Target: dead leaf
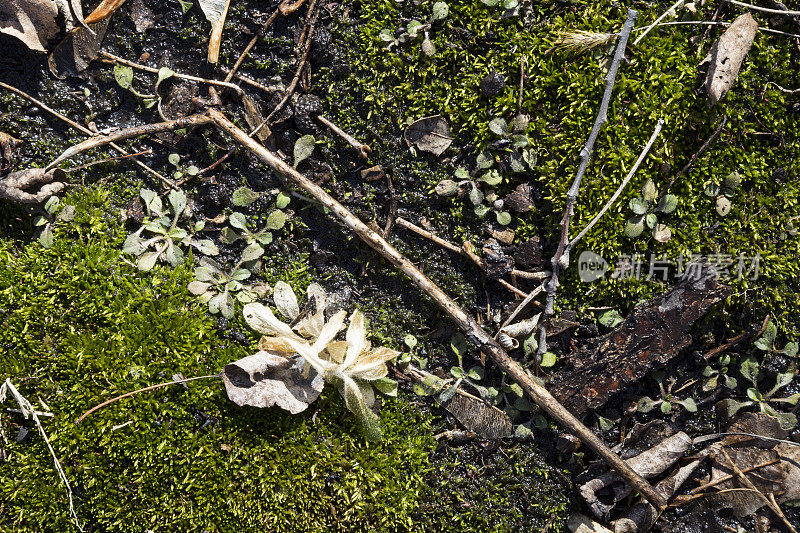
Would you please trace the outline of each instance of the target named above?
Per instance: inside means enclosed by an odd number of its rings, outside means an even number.
[[[718,484],[721,493],[709,495],[717,504],[723,507],[732,508],[736,516],[742,517],[751,515],[767,503],[764,497],[772,493],[779,504],[800,499],[800,446],[742,435],[728,435],[721,441],[720,445],[740,470],[745,471],[751,467],[776,461],[775,464],[764,466],[746,475],[758,492],[754,491],[735,476]],[[785,439],[789,432],[781,428],[778,420],[764,413],[745,413],[734,421],[728,428],[729,433],[748,433],[776,439]],[[722,453],[713,458],[711,478],[712,482],[735,473]]]
[[[496,407],[488,405],[483,401],[470,395],[456,393],[444,406],[463,426],[485,439],[497,439],[511,436],[513,432],[513,425],[507,414]]]
[[[586,516],[578,513],[574,513],[568,518],[567,525],[568,529],[573,533],[613,533],[609,529]]]
[[[748,12],[739,16],[720,37],[718,41],[714,44],[708,55],[703,62],[710,61],[705,85],[709,101],[712,106],[722,99],[737,79],[741,65],[751,46],[758,28],[758,24]]]
[[[260,351],[255,354],[241,359],[224,367],[222,376],[229,399],[240,406],[269,407],[275,405],[294,414],[304,411],[309,405],[319,397],[324,385],[324,379],[311,368],[308,378],[303,375],[303,360],[294,361],[266,351]]]
[[[264,122],[264,117],[260,107],[256,101],[247,94],[243,94],[242,99],[245,111],[245,119],[251,129],[259,128]],[[271,135],[271,132],[268,126],[265,125],[260,128],[256,135],[258,139],[262,144],[266,143]]]
[[[380,165],[377,165],[366,169],[361,170],[361,176],[363,180],[368,181],[376,181],[382,179],[385,175]]]
[[[0,32],[15,37],[24,43],[29,49],[42,52],[46,51],[47,42],[57,35],[60,29],[55,19],[59,16],[58,7],[54,0],[11,0],[0,3]]]
[[[63,181],[66,177],[66,173],[61,169],[55,168],[48,171],[41,168],[31,168],[9,174],[0,183],[0,198],[3,198],[23,203],[35,203],[42,202],[61,191],[66,185]],[[27,192],[27,190],[37,186],[41,186],[37,192]]]
[[[84,22],[88,25],[97,23],[107,19],[120,7],[124,4],[126,0],[104,0],[85,18]],[[134,5],[134,10],[137,8]]]
[[[99,22],[88,25],[94,35],[82,27],[76,28],[58,44],[48,58],[48,65],[51,73],[59,79],[63,79],[70,75],[76,75],[86,69],[91,61],[97,56],[109,24],[109,18]]]
[[[210,63],[217,63],[218,61],[222,32],[230,2],[230,0],[199,0],[200,7],[206,18],[212,25],[212,33],[210,38],[207,58]]]
[[[153,12],[148,6],[144,4],[143,0],[133,0],[130,11],[130,17],[136,29],[136,33],[144,33],[145,31],[153,26],[158,17]]]
[[[14,151],[24,142],[0,131],[0,173],[2,173],[9,169],[12,165],[12,160],[14,156]]]
[[[407,128],[404,134],[404,138],[409,147],[415,148],[432,153],[438,157],[452,144],[453,138],[450,132],[449,126],[445,119],[439,115],[435,116],[425,117],[414,122]]]

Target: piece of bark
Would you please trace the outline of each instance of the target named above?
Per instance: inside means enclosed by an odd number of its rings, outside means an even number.
[[[48,171],[41,168],[30,168],[20,171],[11,173],[0,181],[0,197],[22,203],[41,203],[65,188],[66,184],[61,181],[67,177],[63,169],[55,168]],[[34,190],[37,186],[39,190]]]
[[[705,85],[710,105],[714,105],[725,96],[739,75],[740,68],[752,44],[759,26],[749,12],[739,16],[735,20],[712,47],[708,55],[703,62],[710,61]]]
[[[548,387],[552,395],[579,418],[590,409],[597,409],[606,403],[611,395],[626,385],[638,381],[654,367],[666,363],[691,344],[690,331],[695,322],[705,314],[711,306],[725,299],[732,290],[719,282],[716,270],[705,260],[687,265],[687,273],[693,274],[685,277],[663,295],[638,306],[624,322],[608,334],[590,340],[566,360],[566,364],[551,376]]]

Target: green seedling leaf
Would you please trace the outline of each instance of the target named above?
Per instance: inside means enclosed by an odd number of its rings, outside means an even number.
[[[163,215],[163,206],[160,198],[156,192],[145,188],[140,189],[140,197],[142,198],[144,206],[149,213],[159,216]]]
[[[651,229],[655,229],[654,228],[657,223],[657,216],[653,213],[648,213],[645,217],[645,221],[647,226]]]
[[[185,0],[178,0],[179,5],[180,4],[182,11],[183,14],[186,14],[191,8],[193,4],[191,1]]]
[[[518,149],[524,148],[529,146],[530,142],[529,138],[525,135],[514,135],[512,142],[512,147]]]
[[[242,281],[245,280],[251,276],[251,272],[246,269],[242,268],[235,271],[231,274],[231,279],[238,281]]]
[[[411,350],[415,348],[418,343],[417,339],[414,335],[410,334],[406,334],[404,338],[404,342],[407,347]]]
[[[489,126],[489,130],[499,136],[503,137],[507,137],[509,134],[508,125],[505,119],[501,118],[495,118],[490,121]]]
[[[629,205],[630,209],[637,215],[641,215],[645,214],[648,210],[649,204],[645,199],[641,198],[634,198],[630,200]]]
[[[647,413],[651,411],[656,407],[663,403],[663,400],[654,400],[647,396],[646,396],[639,399],[637,403],[637,410],[643,413]]]
[[[158,72],[158,78],[156,84],[156,88],[165,80],[173,76],[174,76],[175,72],[171,69],[167,67],[161,67]]]
[[[299,163],[311,156],[315,147],[315,140],[313,135],[304,135],[297,140],[294,146],[294,166],[296,169]]]
[[[369,382],[373,387],[381,393],[387,396],[392,397],[396,397],[398,392],[398,385],[397,381],[385,377]]]
[[[452,350],[456,355],[459,362],[459,366],[462,366],[462,357],[466,354],[468,347],[466,339],[462,333],[458,332],[451,337],[450,346]]]
[[[468,371],[467,376],[469,379],[479,381],[483,379],[485,375],[483,367],[478,366],[474,366]]]
[[[653,229],[653,236],[655,240],[659,242],[664,243],[668,242],[671,238],[672,234],[670,228],[664,224],[658,223]]]
[[[246,231],[246,220],[245,216],[241,213],[237,212],[234,212],[229,215],[228,220],[231,226],[242,231]]]
[[[272,230],[277,230],[281,229],[285,225],[287,218],[286,212],[277,209],[272,211],[267,218],[266,224],[266,228]]]
[[[511,126],[512,131],[516,133],[521,133],[525,131],[528,127],[529,123],[529,116],[524,114],[518,114],[512,119]],[[515,144],[517,141],[518,137],[524,138],[525,142],[523,146],[527,146],[527,136],[521,135],[515,138]]]
[[[394,32],[390,29],[384,29],[378,34],[379,39],[383,41],[388,43],[393,42],[395,41]]]
[[[437,184],[435,188],[436,194],[440,196],[447,197],[455,195],[459,189],[459,185],[454,181],[448,179],[444,179]]]
[[[494,163],[494,159],[489,151],[485,151],[477,156],[476,161],[477,166],[479,170],[484,170],[490,168]]]
[[[130,90],[132,85],[133,75],[133,70],[131,67],[119,64],[115,64],[113,71],[115,79],[119,86],[126,90]]]
[[[176,153],[170,153],[168,157],[168,162],[174,166],[178,166],[180,162],[180,155]]]
[[[608,431],[612,429],[614,425],[613,421],[607,418],[597,415],[598,423],[599,428],[603,431]]]
[[[463,378],[465,374],[463,369],[460,367],[455,366],[457,367],[451,367],[450,372],[452,376],[458,379],[459,379]]]
[[[709,197],[715,197],[719,195],[720,191],[720,187],[718,184],[712,183],[706,186],[704,190],[704,194]]]
[[[509,386],[510,392],[511,392],[516,396],[520,398],[524,396],[524,393],[520,385],[514,383]]]
[[[213,283],[217,282],[214,276],[214,270],[207,266],[200,266],[195,269],[194,274],[197,281],[204,282]]]
[[[735,189],[739,187],[741,183],[742,179],[741,175],[738,172],[734,171],[725,178],[723,182],[724,186],[730,189]]]
[[[613,328],[622,323],[623,319],[619,312],[616,310],[610,310],[606,311],[599,316],[598,320],[600,324],[608,328]]]
[[[660,404],[660,409],[662,413],[667,414],[671,412],[672,408],[671,403],[668,401],[662,401],[661,406]]]
[[[644,229],[644,217],[640,216],[638,217],[634,217],[628,220],[625,227],[624,232],[627,238],[635,238],[641,235]]]
[[[678,199],[675,195],[667,194],[660,199],[657,206],[657,210],[663,213],[668,214],[673,212],[677,207],[678,203]]]
[[[790,342],[785,345],[785,347],[780,351],[789,357],[796,357],[798,353],[798,342]]]
[[[449,13],[449,7],[447,3],[439,1],[433,4],[432,13],[433,20],[441,20],[447,17]]]
[[[645,183],[642,189],[642,194],[645,201],[649,203],[653,202],[658,196],[658,192],[654,183],[652,179],[648,179]]]
[[[481,176],[478,181],[484,182],[488,185],[493,186],[500,184],[502,180],[502,176],[498,170],[494,169],[490,169],[490,170]]]
[[[492,7],[497,5],[498,4],[500,0],[481,0],[481,2],[488,6]]]
[[[507,10],[511,10],[515,9],[518,5],[518,0],[503,0],[503,7]]]
[[[152,270],[160,254],[157,252],[146,252],[141,255],[137,261],[137,269],[144,271],[148,271]]]
[[[537,331],[534,331],[527,337],[523,343],[523,350],[526,355],[529,355],[535,352],[538,348],[538,341],[536,338]]]
[[[422,26],[421,22],[417,20],[412,20],[406,25],[406,30],[410,37],[415,38],[419,30]]]
[[[499,224],[504,226],[508,225],[512,222],[512,218],[509,212],[502,211],[500,212],[496,212],[496,219]]]
[[[477,216],[481,218],[485,216],[491,209],[487,206],[482,204],[474,207],[474,211],[476,215]]]
[[[542,359],[539,365],[544,368],[549,368],[555,365],[557,361],[557,357],[555,353],[547,351],[542,355]]]
[[[276,199],[276,209],[285,209],[289,205],[291,198],[290,196],[280,191]]]
[[[484,199],[484,195],[477,187],[473,185],[473,186],[469,193],[469,198],[472,204],[476,206],[481,204]]]
[[[201,254],[208,255],[219,255],[219,250],[217,246],[216,246],[214,242],[208,239],[204,239],[202,240],[194,241],[192,243]]]
[[[512,153],[509,159],[509,165],[512,173],[520,173],[525,171],[525,165],[521,155],[517,153]]]
[[[170,240],[164,253],[164,256],[167,262],[174,268],[180,265],[184,260],[184,255],[182,250],[171,241]]]
[[[186,207],[187,203],[187,197],[185,193],[181,190],[171,190],[168,196],[169,201],[173,208],[173,213],[176,215],[182,214]]]
[[[48,249],[52,247],[54,243],[54,236],[52,226],[51,224],[46,224],[40,234],[38,239],[40,243],[44,248]]]
[[[253,243],[246,248],[243,252],[240,260],[243,262],[253,261],[261,257],[264,253],[264,249],[256,243]]]
[[[190,293],[196,296],[199,296],[207,292],[210,287],[212,286],[211,283],[194,280],[188,284],[188,289]]]
[[[676,403],[684,407],[687,412],[693,413],[697,411],[697,406],[693,398],[687,398],[683,400],[675,400],[675,404]]]
[[[533,148],[529,148],[522,151],[522,155],[523,159],[527,164],[530,169],[535,168],[538,160],[538,154]]]
[[[59,198],[55,196],[51,196],[46,202],[44,206],[45,211],[52,216],[56,212],[59,206],[60,202]]]
[[[232,195],[232,203],[236,206],[243,207],[248,206],[258,199],[259,194],[253,191],[249,188],[243,186],[235,190]]]
[[[196,176],[200,173],[200,169],[196,166],[194,165],[190,165],[186,170],[187,174],[191,176]]]

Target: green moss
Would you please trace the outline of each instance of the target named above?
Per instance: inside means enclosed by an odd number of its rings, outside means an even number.
[[[704,33],[705,27],[682,26],[656,30],[628,54],[631,61],[620,69],[606,127],[601,131],[573,218],[573,235],[600,210],[632,165],[660,117],[665,120],[664,131],[627,191],[573,254],[573,266],[563,274],[559,302],[562,308],[613,305],[628,310],[640,300],[662,292],[663,284],[641,280],[603,280],[588,287],[577,280],[576,258],[582,250],[592,250],[614,263],[624,254],[641,254],[646,264],[652,255],[676,261],[680,256],[724,254],[733,257],[762,255],[760,278],[732,282],[736,290],[725,306],[739,327],[772,314],[790,336],[797,336],[800,310],[790,303],[798,291],[800,240],[783,234],[800,200],[798,149],[800,145],[800,116],[790,97],[765,83],[769,81],[792,87],[791,70],[773,68],[800,61],[800,53],[781,38],[760,33],[733,90],[713,109],[709,109],[704,96],[694,89],[701,83],[695,67],[720,30],[714,29],[701,49],[693,48],[688,37]],[[478,3],[450,3],[450,15],[430,30],[437,52],[431,59],[420,53],[420,40],[384,52],[378,35],[382,29],[403,27],[411,18],[426,20],[432,2],[413,5],[385,1],[362,3],[351,15],[358,22],[342,28],[342,37],[350,48],[354,76],[334,84],[330,97],[339,122],[366,140],[378,136],[378,157],[395,161],[395,167],[410,174],[415,186],[400,190],[402,202],[427,218],[447,237],[460,240],[481,234],[481,224],[460,199],[431,199],[433,184],[472,160],[493,138],[486,125],[495,115],[509,119],[516,113],[520,62],[526,63],[522,109],[532,117],[528,132],[539,154],[537,169],[522,177],[541,191],[544,199],[531,214],[514,216],[518,242],[537,234],[549,243],[558,239],[558,224],[578,162],[577,156],[594,121],[604,87],[604,73],[598,57],[547,53],[558,31],[574,29],[616,32],[625,18],[625,8],[611,2],[572,2],[567,5],[534,5],[524,21],[518,18],[500,19],[500,11]],[[649,237],[631,240],[622,235],[630,201],[649,177],[662,189],[713,132],[724,114],[729,118],[724,134],[671,189],[679,198],[678,210],[662,220],[674,230],[671,242],[662,245]],[[409,156],[406,146],[386,141],[415,119],[438,112],[447,118],[456,137],[451,160]],[[722,219],[702,191],[709,180],[719,181],[734,170],[745,176],[731,213]],[[491,100],[480,96],[479,82],[493,67],[508,80],[503,94]],[[637,26],[645,26],[666,9],[668,1],[641,12]],[[513,183],[499,189],[501,193],[513,189]]]
[[[327,394],[308,412],[295,417],[276,409],[240,408],[228,401],[219,380],[193,382],[187,392],[177,385],[115,403],[76,426],[73,421],[88,408],[112,396],[165,380],[178,371],[188,377],[216,373],[224,364],[250,353],[252,348],[220,339],[211,321],[185,290],[190,274],[183,268],[171,271],[158,267],[154,275],[141,274],[122,260],[117,244],[124,234],[102,214],[108,207],[103,194],[88,192],[79,204],[79,214],[70,232],[59,226],[54,247],[48,251],[35,243],[16,251],[7,243],[0,244],[0,347],[0,376],[11,378],[34,404],[41,398],[57,416],[44,424],[75,491],[78,515],[83,524],[102,531],[189,530],[229,531],[260,528],[271,531],[369,530],[407,530],[423,490],[428,454],[433,444],[426,415],[402,401],[385,401],[381,416],[387,439],[380,445],[367,444],[354,427],[337,393]],[[0,498],[5,502],[0,515],[1,528],[23,531],[68,531],[67,501],[42,440],[34,433],[21,443],[8,446],[10,458],[0,465]],[[5,411],[1,420],[6,433],[13,436],[22,419]],[[205,419],[215,422],[202,429]]]

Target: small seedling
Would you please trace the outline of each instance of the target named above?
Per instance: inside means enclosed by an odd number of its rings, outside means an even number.
[[[678,202],[676,195],[668,194],[659,197],[659,193],[652,180],[648,179],[642,189],[642,196],[631,200],[629,206],[635,215],[628,220],[624,231],[626,236],[630,238],[636,238],[643,233],[645,225],[652,230],[652,236],[657,242],[666,243],[671,239],[672,233],[668,226],[658,221],[658,213],[669,214],[676,210]]]
[[[146,108],[150,108],[156,104],[159,100],[158,96],[154,94],[148,94],[142,93],[133,88],[133,79],[134,75],[133,70],[130,66],[119,64],[115,64],[113,71],[114,77],[118,85],[122,88],[129,91],[135,96],[140,99],[142,103]]]
[[[266,286],[262,283],[244,284],[245,280],[249,279],[258,269],[256,264],[264,250],[254,242],[244,250],[238,262],[229,272],[225,272],[219,263],[208,257],[203,257],[194,272],[195,280],[189,283],[188,290],[198,297],[202,303],[207,304],[209,312],[213,314],[220,313],[227,319],[233,318],[235,309],[235,301],[245,304],[252,302],[258,297],[266,294]]]
[[[637,403],[637,410],[643,413],[647,413],[659,406],[662,413],[667,414],[671,413],[674,405],[680,405],[688,412],[692,413],[697,411],[697,407],[693,398],[689,397],[682,400],[673,395],[691,384],[690,383],[673,392],[676,381],[675,377],[665,378],[663,372],[654,372],[653,377],[656,381],[658,385],[661,397],[655,400],[647,396],[640,398]]]
[[[139,193],[147,213],[143,225],[136,231],[127,237],[123,246],[124,252],[137,257],[137,266],[140,270],[147,271],[151,270],[159,258],[175,268],[184,261],[184,253],[181,246],[193,246],[203,255],[216,255],[220,252],[214,243],[207,239],[199,240],[192,238],[188,231],[177,226],[179,219],[186,209],[187,197],[182,190],[171,190],[168,196],[170,207],[165,209],[160,198],[156,192],[143,188]],[[194,231],[203,230],[203,222],[196,224]],[[145,233],[152,234],[152,237],[144,238]],[[152,247],[156,251],[147,251]],[[167,215],[171,210],[171,216]]]
[[[45,248],[52,248],[54,236],[53,229],[54,225],[59,219],[68,222],[74,219],[75,215],[75,207],[71,205],[64,205],[62,209],[60,198],[53,196],[47,200],[44,206],[44,213],[34,218],[34,227],[43,227],[38,238],[41,245]]]
[[[184,167],[181,163],[180,155],[176,153],[173,153],[168,156],[168,160],[170,164],[174,166],[176,169],[173,173],[173,177],[177,180],[181,179],[186,175],[191,176],[195,176],[199,174],[200,170],[197,166],[193,165],[189,165],[188,167]]]
[[[423,23],[415,19],[407,23],[405,27],[394,31],[388,28],[384,29],[380,32],[378,38],[384,43],[384,50],[391,50],[392,48],[408,42],[416,41],[421,35],[423,38],[421,42],[420,49],[426,56],[431,56],[435,55],[436,51],[435,47],[429,36],[429,32],[436,21],[444,20],[449,14],[449,7],[447,3],[439,1],[433,4],[430,17],[427,23]]]
[[[725,387],[729,389],[735,389],[738,383],[736,379],[728,374],[731,361],[730,355],[724,354],[718,358],[715,367],[708,365],[703,369],[702,374],[705,380],[701,389],[706,392],[716,389],[719,384],[720,380]]]
[[[737,172],[733,172],[725,178],[721,184],[714,182],[707,184],[704,190],[704,194],[709,197],[715,199],[715,209],[718,215],[723,217],[729,214],[732,207],[731,200],[741,183],[741,175]]]

